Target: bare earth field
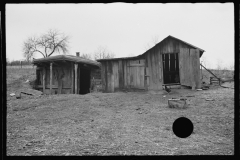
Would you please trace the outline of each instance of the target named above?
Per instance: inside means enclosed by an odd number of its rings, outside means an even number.
[[[7,155],[233,155],[234,151],[234,90],[215,86],[211,86],[209,90],[199,91],[193,91],[189,89],[175,89],[168,95],[164,92],[128,92],[106,93],[94,93],[83,95],[45,95],[37,97],[23,96],[20,100],[15,97],[10,97],[9,94],[25,87],[31,87],[25,83],[26,79],[33,80],[36,72],[32,69],[20,69],[18,72],[13,69],[7,69]],[[172,125],[175,119],[183,116],[188,118],[194,123],[194,130],[192,135],[184,139],[179,138],[175,136],[172,130]],[[187,98],[188,109],[178,109],[168,108],[167,104],[167,100],[172,97],[179,98]],[[224,85],[234,87],[233,82],[229,82]],[[211,98],[215,101],[206,101],[206,98]]]

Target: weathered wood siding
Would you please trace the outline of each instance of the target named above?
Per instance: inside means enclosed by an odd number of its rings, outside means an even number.
[[[179,68],[181,68],[179,72],[181,81],[180,83],[183,85],[192,86],[193,81],[196,85],[198,88],[200,85],[200,76],[198,79],[198,73],[200,73],[200,67],[199,60],[200,52],[198,51],[194,48],[180,41],[173,39],[170,38],[163,41],[152,48],[145,53],[146,63],[147,85],[149,90],[160,90],[164,88],[162,88],[163,80],[163,71],[162,58],[162,54],[166,54],[177,53],[179,54]],[[193,74],[191,74],[190,69],[191,69],[190,64],[190,60],[192,62],[191,63],[195,63],[195,67],[194,70],[196,74],[193,79]],[[191,54],[193,54],[191,59],[190,53],[190,49],[195,51]]]
[[[52,94],[58,94],[56,93],[64,94],[75,93],[75,68],[74,63],[68,62],[70,63],[53,63],[52,70]],[[38,82],[37,87],[39,90],[43,90],[43,70],[45,67],[45,94],[50,94],[50,63],[48,67],[48,65],[39,65],[38,68]],[[91,79],[93,76],[96,80],[96,84],[100,86],[102,85],[98,83],[100,82],[101,84],[101,77],[100,68],[93,67],[88,67],[91,71]],[[85,77],[80,77],[80,67],[82,67],[82,63],[81,66],[79,63],[78,68],[77,84],[80,84],[81,79]],[[79,86],[81,85],[77,85],[77,92],[79,92]],[[102,88],[100,87],[99,87],[97,88]]]
[[[180,49],[179,58],[179,67],[180,77],[180,81],[181,85],[190,86],[191,86],[191,81],[190,68],[191,70],[190,63],[190,56],[189,49],[187,48],[182,48]]]
[[[97,89],[97,91],[101,91],[102,89],[102,84],[101,73],[101,69],[99,68],[97,69],[92,69],[90,75],[91,82],[90,86],[94,86],[96,88],[90,88],[94,90]]]
[[[139,60],[121,60],[105,61],[101,62],[102,69],[101,67],[102,86],[103,92],[113,92],[119,90],[131,88],[137,88],[144,89],[144,76],[145,62],[144,58]]]
[[[202,87],[202,83],[200,73],[200,62],[199,53],[200,53],[198,49],[190,49],[190,58],[191,72],[190,72],[192,83],[192,87],[200,88]]]
[[[171,38],[169,38],[164,40],[160,43],[150,49],[144,54],[137,59],[132,60],[130,59],[121,59],[113,60],[101,61],[102,67],[102,83],[104,92],[113,92],[119,89],[135,88],[139,88],[149,90],[161,90],[163,89],[162,85],[164,84],[163,77],[163,72],[162,55],[165,54],[178,53],[179,61],[179,67],[180,83],[183,85],[191,86],[195,84],[198,89],[201,85],[200,78],[200,71],[199,58],[202,53],[198,50],[178,40]],[[191,53],[189,52],[191,48]]]

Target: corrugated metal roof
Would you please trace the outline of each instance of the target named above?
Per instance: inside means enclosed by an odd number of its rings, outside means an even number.
[[[62,61],[65,60],[65,61],[69,61],[78,63],[82,63],[98,66],[100,66],[100,63],[96,61],[91,60],[79,57],[72,55],[55,55],[57,56],[52,56],[44,58],[36,59],[34,59],[32,63],[34,64],[44,62]]]
[[[182,42],[183,43],[184,43],[194,48],[198,49],[202,52],[206,52],[204,50],[193,45],[184,41],[174,37],[170,35],[169,36],[165,38],[157,44],[151,48],[147,50],[147,51],[140,55],[133,57],[126,57],[118,58],[104,59],[99,59],[96,61],[102,61],[113,60],[128,59],[133,59],[138,58],[148,52],[148,51],[164,41],[165,40],[169,38],[172,38]],[[201,58],[202,53],[200,56]]]

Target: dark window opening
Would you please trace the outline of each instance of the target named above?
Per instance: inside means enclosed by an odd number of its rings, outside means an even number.
[[[89,69],[81,68],[80,69],[80,87],[79,94],[85,94],[90,93],[90,71]]]
[[[178,53],[174,53],[170,54],[164,54],[162,55],[163,63],[163,76],[164,84],[167,84],[180,83],[179,70],[179,64],[178,57]]]
[[[41,85],[42,84],[41,79],[42,78],[40,73],[40,69],[37,69],[36,72],[36,85]]]

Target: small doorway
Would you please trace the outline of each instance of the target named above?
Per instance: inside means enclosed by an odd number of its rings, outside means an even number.
[[[179,69],[179,62],[178,53],[172,53],[168,54],[164,54],[162,55],[163,65],[163,78],[164,84],[180,84]]]
[[[89,91],[90,87],[90,69],[82,68],[80,68],[80,87],[79,94],[85,94],[90,93],[90,89]]]

